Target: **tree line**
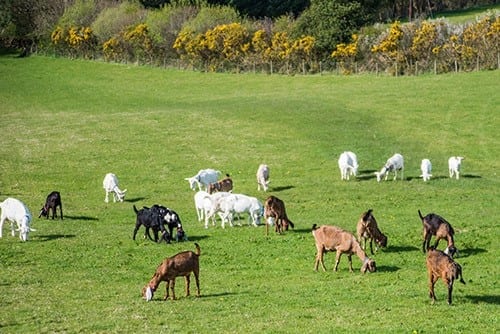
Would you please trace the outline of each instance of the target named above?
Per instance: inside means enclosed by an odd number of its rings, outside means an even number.
[[[152,1],[78,0],[64,2],[44,0],[34,1],[0,0],[1,5],[10,4],[9,9],[0,9],[0,40],[4,46],[12,45],[22,47],[32,52],[41,52],[75,58],[100,59],[117,62],[132,62],[161,66],[174,66],[209,71],[262,71],[270,73],[315,73],[334,69],[345,74],[364,71],[387,72],[395,75],[496,68],[500,68],[500,14],[492,12],[468,24],[452,24],[444,20],[425,20],[423,16],[404,24],[397,20],[389,24],[375,24],[374,14],[381,15],[381,8],[390,4],[393,11],[405,5],[416,12],[430,10],[438,6],[452,6],[445,1],[353,1],[333,0],[289,1],[230,1],[210,3],[202,0]],[[285,8],[306,8],[275,17],[250,18],[250,10],[256,8],[281,8],[278,4],[287,4]]]

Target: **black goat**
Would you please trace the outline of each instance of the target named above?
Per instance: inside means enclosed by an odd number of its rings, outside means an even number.
[[[136,222],[133,234],[133,241],[135,239],[137,232],[141,225],[144,225],[145,229],[144,238],[148,237],[151,240],[153,240],[149,232],[150,229],[153,229],[154,239],[155,243],[159,241],[158,236],[158,232],[161,231],[162,233],[162,237],[160,241],[164,239],[169,244],[171,237],[167,235],[168,231],[165,229],[164,222],[164,216],[166,212],[163,207],[154,204],[152,208],[144,207],[138,211],[134,204],[133,208],[136,214]]]
[[[39,218],[43,216],[47,218],[48,219],[49,218],[50,210],[52,210],[52,219],[56,219],[54,218],[57,217],[57,207],[59,207],[60,211],[60,217],[62,221],[63,219],[63,215],[61,197],[59,192],[55,191],[53,191],[47,196],[46,201],[41,210],[40,211]]]

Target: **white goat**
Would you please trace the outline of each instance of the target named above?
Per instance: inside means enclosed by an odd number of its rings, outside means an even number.
[[[222,211],[220,207],[221,199],[232,194],[228,192],[217,192],[206,196],[205,196],[201,204],[203,208],[205,219],[205,228],[208,228],[209,221],[211,220],[214,227],[216,222],[215,214],[218,213],[220,217],[222,215]]]
[[[233,226],[233,214],[249,213],[249,220],[254,226],[258,226],[260,223],[260,218],[263,214],[264,209],[262,204],[257,198],[241,194],[231,194],[228,196],[226,196],[219,199],[219,207],[222,212],[221,216],[222,222],[222,227],[225,228],[225,222],[229,220],[230,226]]]
[[[221,172],[213,169],[203,169],[198,172],[195,176],[191,177],[185,178],[189,183],[192,190],[195,191],[197,186],[199,190],[203,190],[207,191],[210,184],[218,181],[218,178]],[[203,185],[204,189],[201,189]]]
[[[341,154],[339,158],[338,163],[341,174],[341,180],[349,180],[349,175],[355,176],[357,175],[358,165],[357,157],[355,153],[348,151],[346,151]]]
[[[450,178],[452,178],[455,174],[456,179],[459,179],[459,176],[461,165],[462,160],[464,160],[464,157],[456,156],[452,156],[454,157],[450,157],[448,161],[449,171]]]
[[[120,201],[118,202],[123,202],[127,189],[123,190],[124,191],[120,190],[119,185],[118,179],[115,174],[111,173],[109,173],[105,175],[103,182],[103,187],[106,193],[104,202],[108,203],[109,201],[109,193],[113,193],[113,201],[115,202]]]
[[[14,223],[18,224],[17,225],[17,231],[19,231],[19,236],[21,241],[28,241],[28,236],[30,231],[36,231],[30,227],[32,216],[29,210],[26,205],[19,200],[14,198],[8,198],[1,203],[0,204],[1,211],[0,224],[0,239],[2,236],[2,231],[5,220],[11,221],[11,226],[12,236],[15,236],[15,232]]]
[[[423,178],[423,181],[428,181],[432,175],[431,173],[432,169],[432,165],[429,159],[423,159],[421,163],[421,170],[422,174],[419,176]]]
[[[387,180],[389,172],[394,172],[394,180],[396,180],[398,170],[402,171],[401,172],[401,178],[403,181],[404,161],[403,157],[401,154],[397,153],[388,159],[386,163],[379,172],[374,172],[377,177],[377,182],[380,182],[383,177],[385,176],[385,180]]]
[[[207,191],[200,190],[194,195],[194,199],[195,207],[197,213],[198,221],[202,221],[205,217],[206,205],[207,200],[210,201],[210,195]]]
[[[268,184],[270,183],[269,178],[270,174],[269,167],[265,164],[260,164],[257,171],[256,175],[258,187],[257,191],[258,190],[259,192],[262,185],[263,190],[266,191],[268,190]]]

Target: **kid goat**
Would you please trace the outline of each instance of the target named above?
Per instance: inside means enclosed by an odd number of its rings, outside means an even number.
[[[451,157],[450,157],[448,161],[449,169],[449,175],[451,179],[455,174],[455,176],[458,181],[460,172],[461,167],[461,163],[464,159],[463,157],[455,156]]]
[[[211,183],[216,183],[221,172],[213,169],[204,169],[199,171],[197,174],[192,177],[184,178],[189,182],[191,190],[195,191],[197,186],[199,190],[204,190],[208,191],[208,188]]]
[[[265,164],[260,164],[257,171],[256,175],[258,187],[258,189],[256,190],[260,191],[261,186],[265,192],[268,190],[268,184],[270,183],[269,178],[270,174],[269,167]]]
[[[30,227],[32,216],[29,210],[26,205],[19,200],[14,198],[8,198],[0,203],[1,214],[0,219],[0,238],[2,238],[3,225],[6,219],[11,222],[11,228],[12,236],[15,236],[15,230],[14,223],[18,224],[17,225],[17,231],[19,231],[19,236],[21,241],[28,241],[28,236],[30,231],[36,231]]]
[[[63,215],[61,197],[59,192],[55,191],[53,191],[47,196],[46,201],[44,205],[40,211],[39,218],[43,216],[47,218],[48,220],[50,213],[51,209],[52,211],[52,219],[53,219],[58,216],[57,215],[57,207],[59,207],[60,211],[60,217],[62,221],[63,219]]]
[[[430,180],[430,178],[432,175],[431,173],[432,169],[432,165],[429,159],[423,159],[421,162],[421,170],[422,174],[420,175],[423,179],[424,182]]]
[[[363,250],[367,249],[366,248],[366,242],[368,238],[370,241],[370,248],[371,254],[374,254],[372,245],[374,239],[378,246],[382,247],[382,248],[387,246],[387,237],[379,230],[378,225],[375,218],[372,213],[373,209],[369,209],[368,211],[363,213],[360,218],[357,224],[357,233],[360,244],[363,244]]]
[[[122,191],[119,187],[119,183],[118,179],[115,174],[111,173],[109,173],[105,175],[103,182],[103,187],[106,193],[105,198],[105,202],[108,203],[109,201],[109,193],[113,193],[113,202],[123,202],[127,189],[126,189]]]
[[[379,172],[375,172],[376,178],[377,176],[377,180],[379,183],[384,176],[385,176],[385,180],[387,180],[389,172],[394,172],[394,180],[396,180],[398,171],[401,171],[401,180],[403,180],[404,162],[403,156],[401,154],[397,153],[388,159],[386,163]]]
[[[314,224],[312,228],[312,233],[314,237],[317,250],[317,254],[316,256],[314,270],[317,271],[319,263],[321,263],[323,270],[326,271],[323,259],[324,253],[330,251],[336,251],[336,260],[334,268],[334,271],[337,271],[341,255],[343,254],[347,254],[349,264],[350,272],[353,272],[352,261],[352,254],[356,254],[362,262],[361,272],[366,273],[366,271],[372,272],[376,271],[376,262],[367,256],[354,236],[350,233],[338,227],[325,225],[318,227]]]
[[[294,228],[293,222],[288,218],[284,202],[280,199],[274,196],[269,196],[266,200],[264,206],[264,217],[266,221],[266,235],[268,235],[268,231],[269,225],[275,224],[275,232],[280,233],[280,234],[290,226]]]
[[[349,175],[355,176],[357,175],[358,165],[357,157],[355,153],[348,151],[346,151],[341,154],[339,158],[338,163],[341,174],[341,180],[349,180]]]

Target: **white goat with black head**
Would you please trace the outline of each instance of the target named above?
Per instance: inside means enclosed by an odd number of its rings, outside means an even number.
[[[381,172],[374,172],[377,177],[377,181],[380,182],[385,175],[385,180],[387,180],[389,172],[394,172],[394,180],[396,180],[398,171],[401,171],[401,180],[403,180],[404,162],[403,156],[401,154],[397,153],[390,157],[380,171]]]

